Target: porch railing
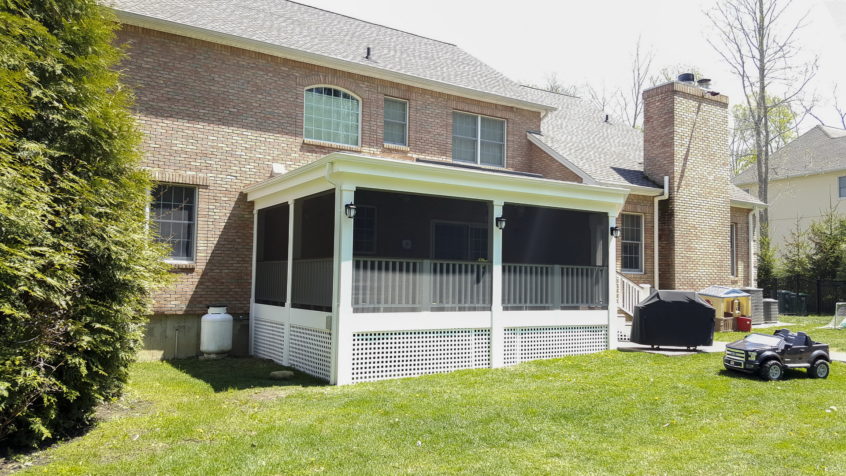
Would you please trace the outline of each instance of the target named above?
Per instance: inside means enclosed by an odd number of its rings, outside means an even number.
[[[258,303],[274,305],[284,305],[286,300],[287,280],[287,261],[264,261],[256,263],[255,284],[255,301]]]
[[[330,310],[332,306],[333,278],[333,258],[307,259],[294,260],[292,266],[292,294],[291,298],[292,306],[309,309],[320,310]]]
[[[490,309],[491,304],[491,264],[483,262],[460,262],[433,260],[413,260],[370,258],[354,258],[353,292],[353,308],[355,312],[445,311],[454,310],[461,311]]]
[[[629,316],[633,316],[635,307],[644,299],[649,296],[650,290],[650,286],[643,286],[635,283],[618,272],[616,276],[617,300],[617,307]]]
[[[569,307],[601,307],[607,305],[608,287],[606,267],[585,266],[519,264],[503,264],[503,307],[507,310],[528,310],[557,309]]]
[[[443,311],[487,310],[491,307],[492,268],[490,263],[429,260],[414,260],[371,258],[354,258],[353,307],[356,312]],[[503,268],[503,307],[509,310],[559,309],[569,307],[601,307],[608,304],[607,272],[605,267],[505,264]]]

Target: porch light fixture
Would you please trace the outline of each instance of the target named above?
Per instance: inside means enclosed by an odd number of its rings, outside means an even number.
[[[356,206],[352,203],[350,203],[345,205],[345,213],[346,217],[351,219],[355,218],[356,214]]]
[[[506,224],[506,218],[505,218],[501,216],[496,218],[495,222],[496,226],[499,230],[503,230],[505,228]]]
[[[619,227],[615,226],[614,227],[610,227],[610,235],[616,238],[619,238],[621,234],[621,231]]]

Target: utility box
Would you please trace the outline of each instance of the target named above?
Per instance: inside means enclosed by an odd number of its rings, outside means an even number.
[[[741,288],[741,290],[750,294],[751,296],[751,313],[749,317],[751,317],[753,326],[754,325],[764,324],[763,295],[763,289],[759,288]]]
[[[725,286],[710,286],[698,292],[702,298],[716,309],[717,317],[750,317],[752,312],[751,298],[750,294],[739,289]]]

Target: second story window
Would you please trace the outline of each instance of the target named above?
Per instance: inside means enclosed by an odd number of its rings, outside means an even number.
[[[391,98],[385,98],[384,105],[384,143],[393,145],[408,146],[408,101]]]
[[[197,188],[190,186],[182,186],[166,184],[159,184],[152,190],[153,198],[150,209],[152,220],[158,241],[168,243],[171,247],[170,260],[182,262],[189,262],[195,259],[196,226],[196,202]]]
[[[839,184],[839,198],[846,198],[846,176],[843,176],[838,178]]]
[[[458,112],[453,112],[453,161],[468,162],[483,165],[505,167],[505,120]]]
[[[360,100],[347,92],[336,88],[320,86],[306,89],[304,101],[304,137],[308,139],[345,145],[356,146],[360,145]]]

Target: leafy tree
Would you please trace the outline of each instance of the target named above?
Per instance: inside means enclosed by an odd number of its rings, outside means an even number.
[[[838,214],[836,208],[832,206],[823,214],[820,220],[816,221],[810,226],[808,234],[811,248],[810,266],[814,273],[816,279],[836,279],[846,260],[846,219]]]
[[[755,132],[754,117],[747,104],[735,104],[731,110],[733,123],[730,147],[733,173],[738,174],[750,166],[756,164],[758,154],[755,139]],[[770,105],[768,112],[769,141],[766,146],[770,154],[784,146],[797,137],[797,130],[801,121],[789,103],[784,102],[778,98],[767,98]]]
[[[813,249],[808,238],[808,232],[800,227],[800,224],[797,222],[782,250],[782,267],[778,275],[790,282],[799,283],[814,277],[814,271],[812,267],[812,255]]]
[[[129,112],[132,96],[120,83],[117,67],[123,53],[113,45],[115,20],[93,0],[0,0],[0,446],[27,445],[67,434],[89,422],[95,404],[118,394],[137,349],[152,289],[167,278],[163,247],[153,244],[144,216],[150,183],[146,174],[139,170],[139,133]]]
[[[759,240],[759,248],[757,258],[757,277],[759,286],[768,289],[777,285],[776,281],[778,265],[778,258],[774,248],[772,247],[770,239],[768,235],[762,233]]]

